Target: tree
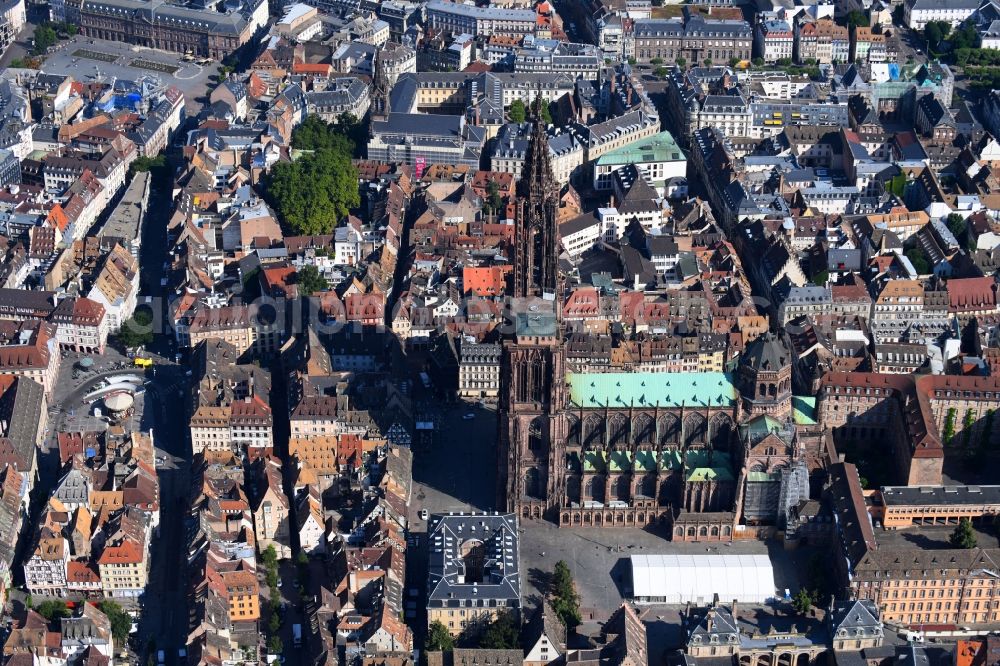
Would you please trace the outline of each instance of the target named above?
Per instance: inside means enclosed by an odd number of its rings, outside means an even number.
[[[654,76],[664,78],[669,74],[669,70],[665,67],[661,66],[660,67],[656,67],[653,71]]]
[[[800,588],[792,600],[793,607],[798,614],[805,615],[809,612],[813,604],[813,600],[812,596],[808,590],[804,588]]]
[[[824,270],[814,275],[812,281],[814,285],[821,286],[825,286],[829,278],[829,271]]]
[[[42,55],[58,41],[58,37],[54,29],[48,23],[37,26],[34,32],[34,40],[33,53],[36,55]]]
[[[764,64],[764,59],[761,57],[756,57],[752,59],[752,63],[754,67],[763,67],[765,63]]]
[[[273,611],[270,616],[268,626],[271,633],[273,634],[279,631],[282,625],[282,621],[279,613]]]
[[[323,147],[292,162],[280,162],[272,168],[267,191],[271,202],[277,210],[281,219],[295,232],[304,235],[319,235],[329,233],[350,210],[360,204],[357,170],[351,161],[353,147],[347,139],[341,137],[332,141],[331,147]]]
[[[552,605],[553,609],[567,627],[571,630],[581,623],[582,618],[579,608],[579,600],[570,569],[565,561],[561,560],[556,563],[551,580],[550,595],[552,599]]]
[[[153,312],[147,307],[136,308],[132,317],[123,323],[117,335],[120,342],[126,347],[133,348],[149,344],[154,340],[153,323]]]
[[[963,443],[966,448],[970,445],[972,433],[975,423],[975,419],[973,411],[974,410],[968,409],[963,420]]]
[[[331,125],[317,115],[311,114],[292,132],[292,147],[297,149],[314,151],[333,150],[353,155],[355,148],[354,142],[346,133],[353,132],[353,126],[357,121],[353,114],[343,114],[338,125]]]
[[[499,185],[496,180],[491,179],[487,185],[487,195],[483,206],[491,213],[497,213],[503,205],[503,201],[499,191]]]
[[[454,648],[454,639],[450,634],[445,626],[439,621],[433,621],[429,627],[425,643],[425,647],[426,651],[452,651]]]
[[[951,29],[950,23],[943,21],[930,21],[925,25],[924,32],[924,37],[927,43],[929,53],[936,53],[939,49],[942,41],[946,40]]]
[[[132,175],[141,172],[147,172],[166,167],[166,160],[165,156],[161,154],[154,157],[142,156],[136,158],[130,165],[129,170]]]
[[[302,566],[306,566],[309,562],[309,558],[305,551],[300,550],[297,556],[297,563]]]
[[[734,56],[734,57],[730,58],[729,60],[729,64],[730,68],[736,68],[737,66],[741,61],[739,58]]]
[[[276,569],[276,571],[278,559],[276,550],[273,544],[269,544],[261,554],[261,560],[266,570]]]
[[[869,19],[861,10],[851,10],[847,16],[847,23],[849,27],[869,27],[870,23]]]
[[[679,57],[675,59],[675,64],[683,71],[686,67],[687,63],[686,59],[682,57]]]
[[[655,58],[650,59],[649,64],[653,66],[663,65],[663,59],[658,57],[653,57]]]
[[[278,635],[272,635],[268,640],[267,646],[269,654],[280,655],[283,651],[283,643],[281,639]]]
[[[947,216],[946,221],[946,225],[955,237],[959,244],[967,249],[968,243],[966,234],[967,230],[967,224],[965,220],[960,214],[952,213]]]
[[[35,609],[41,616],[50,621],[65,617],[70,617],[72,613],[69,609],[65,601],[59,600],[47,600],[38,605]]]
[[[959,524],[954,531],[950,538],[951,545],[956,548],[967,549],[975,548],[977,544],[977,540],[970,521],[968,518],[961,518]]]
[[[910,261],[918,275],[925,275],[930,273],[932,268],[922,249],[918,247],[915,247],[905,252],[906,256]]]
[[[488,625],[480,641],[479,648],[490,649],[516,649],[520,647],[520,632],[512,613],[508,611],[501,611]]]
[[[127,642],[132,626],[132,620],[119,603],[109,599],[103,600],[97,604],[98,609],[106,615],[110,621],[112,633],[115,643],[119,646],[123,646]]]
[[[550,109],[549,104],[542,100],[541,99],[540,105],[540,109],[539,114],[540,118],[544,124],[548,125],[552,123],[552,118]]]
[[[713,66],[713,62],[711,58],[707,58],[703,61],[703,65],[707,68],[711,67]]]
[[[329,284],[325,277],[321,274],[315,265],[309,264],[301,268],[297,274],[297,278],[300,292],[304,295],[309,296],[317,292],[325,291],[329,288]]]
[[[509,110],[509,117],[511,122],[518,123],[523,123],[526,118],[526,108],[523,101],[519,99],[515,99],[510,105]]]
[[[957,409],[951,408],[947,411],[945,423],[943,429],[942,436],[945,445],[950,444],[955,434],[955,426],[957,415]]]

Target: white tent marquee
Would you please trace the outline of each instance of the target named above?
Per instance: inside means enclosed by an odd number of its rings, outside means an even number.
[[[682,604],[687,603],[706,604],[711,602],[717,593],[721,602],[738,601],[748,603],[762,603],[776,594],[772,564],[766,554],[741,555],[731,554],[698,554],[692,555],[677,554],[673,555],[631,555],[633,598],[636,603]]]

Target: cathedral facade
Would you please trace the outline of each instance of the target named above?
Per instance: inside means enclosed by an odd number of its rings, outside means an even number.
[[[562,526],[645,526],[658,523],[670,525],[674,538],[730,539],[737,524],[747,521],[740,513],[750,481],[757,484],[786,477],[800,455],[795,439],[761,431],[791,416],[791,372],[785,348],[769,334],[748,345],[738,372],[640,373],[567,373],[560,315],[561,285],[556,263],[559,241],[556,220],[558,188],[551,175],[546,137],[541,124],[536,121],[517,194],[511,328],[504,341],[498,426],[498,506],[523,518],[550,519]],[[753,486],[754,520],[769,520],[767,512],[786,491],[761,485]],[[739,424],[766,418],[771,421],[741,434]]]

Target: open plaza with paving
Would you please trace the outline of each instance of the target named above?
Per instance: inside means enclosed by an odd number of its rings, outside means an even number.
[[[195,62],[184,62],[182,55],[122,43],[77,36],[59,43],[53,52],[45,58],[43,69],[46,73],[71,76],[83,82],[108,82],[112,80],[137,80],[143,77],[153,77],[163,86],[174,85],[184,93],[188,111],[193,114],[202,108],[201,98],[205,97],[213,82],[211,76],[218,74],[218,63],[214,61],[201,66]]]

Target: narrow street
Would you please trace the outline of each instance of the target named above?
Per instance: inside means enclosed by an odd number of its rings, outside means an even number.
[[[154,420],[143,426],[153,429],[157,455],[166,455],[166,460],[159,468],[160,490],[160,529],[151,546],[151,562],[150,581],[146,597],[155,602],[144,605],[136,645],[140,654],[149,647],[165,651],[169,663],[187,643],[188,625],[187,519],[191,480],[191,451],[186,424],[185,406],[188,396],[187,366],[173,364],[172,331],[166,322],[168,292],[160,284],[167,255],[168,243],[166,227],[172,206],[168,190],[161,188],[154,177],[148,212],[145,222],[141,250],[142,296],[153,296],[154,321],[158,334],[150,349],[165,358],[154,367],[157,381],[146,394],[147,412]]]

